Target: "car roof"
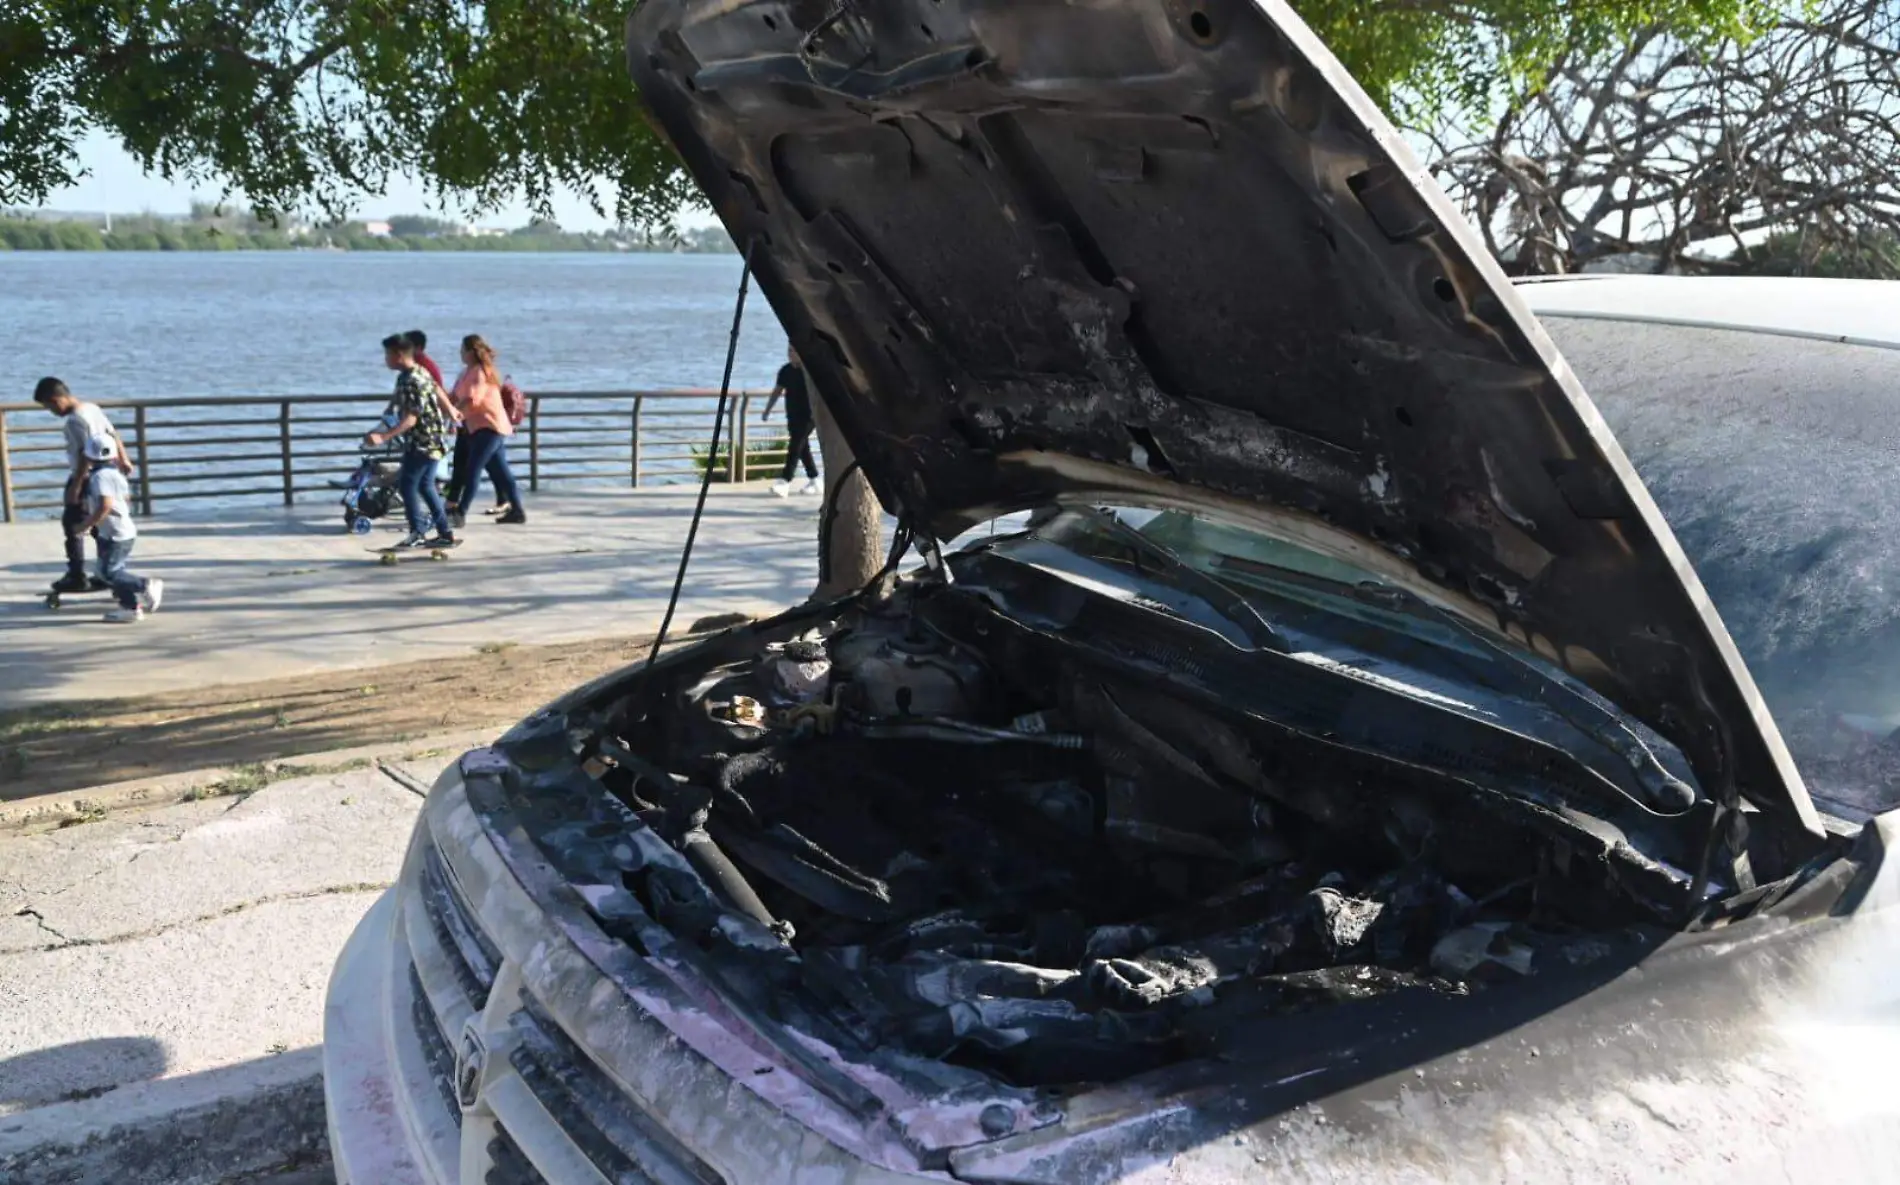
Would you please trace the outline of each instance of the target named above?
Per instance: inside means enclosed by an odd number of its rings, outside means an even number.
[[[1900,350],[1900,282],[1800,277],[1716,277],[1592,274],[1575,276],[1529,278],[1516,283],[1517,292],[1538,317],[1568,317],[1680,325],[1783,335]]]

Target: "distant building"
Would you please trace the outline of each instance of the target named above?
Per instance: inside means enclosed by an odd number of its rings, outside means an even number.
[[[363,224],[365,234],[371,237],[389,237],[392,233],[391,224],[387,221],[368,221]]]

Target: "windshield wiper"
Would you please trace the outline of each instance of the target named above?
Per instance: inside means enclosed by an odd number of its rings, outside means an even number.
[[[1086,518],[1092,526],[1104,530],[1142,553],[1170,575],[1177,587],[1198,597],[1240,629],[1254,648],[1284,653],[1289,649],[1287,642],[1245,597],[1232,587],[1200,570],[1169,548],[1123,522],[1111,513],[1093,508],[1076,508],[1070,512]]]

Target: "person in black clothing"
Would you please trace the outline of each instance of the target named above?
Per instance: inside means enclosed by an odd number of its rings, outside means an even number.
[[[819,472],[810,448],[810,437],[814,426],[806,376],[800,365],[795,349],[788,349],[788,361],[778,372],[773,390],[761,418],[767,420],[778,400],[783,397],[789,438],[785,464],[780,479],[772,483],[771,490],[777,496],[784,497],[794,491],[793,482],[798,464],[802,461],[807,481],[795,491],[802,493],[819,493],[822,489],[819,480]]]

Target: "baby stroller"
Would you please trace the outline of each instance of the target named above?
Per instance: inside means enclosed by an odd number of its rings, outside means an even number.
[[[355,535],[366,535],[372,530],[373,520],[383,517],[398,500],[399,442],[393,441],[380,448],[364,447],[359,465],[342,487],[343,518],[347,528]]]

